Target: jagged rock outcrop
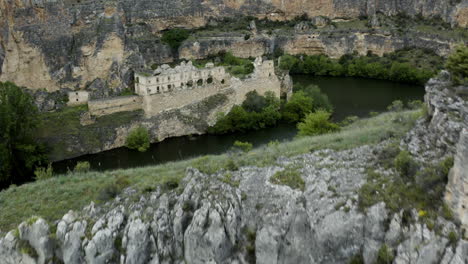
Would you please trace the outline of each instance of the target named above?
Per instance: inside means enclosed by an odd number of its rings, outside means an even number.
[[[405,140],[405,144],[409,145],[409,149],[415,156],[422,156],[427,159],[443,157],[445,155],[454,155],[463,129],[468,127],[468,103],[466,99],[466,95],[468,91],[468,87],[464,86],[452,86],[450,74],[446,71],[442,71],[437,78],[430,79],[426,86],[425,103],[427,110],[427,120],[420,120],[418,125],[411,131]]]
[[[418,123],[403,141],[402,144],[407,145],[412,154],[421,159],[431,160],[437,160],[447,156],[454,156],[454,166],[450,172],[445,196],[445,200],[454,212],[457,219],[461,222],[463,227],[467,230],[468,224],[468,211],[466,207],[468,206],[468,169],[467,165],[468,151],[468,102],[467,98],[468,90],[468,86],[456,86],[452,85],[450,73],[446,71],[442,71],[437,77],[430,80],[426,85],[425,104],[427,108],[427,115],[426,120],[419,120]]]
[[[43,219],[33,219],[21,224],[18,233],[12,231],[0,240],[0,259],[2,264],[19,263],[50,263],[53,258],[67,263],[183,263],[250,263],[255,259],[257,263],[348,263],[353,256],[361,255],[366,263],[374,263],[383,244],[395,251],[395,263],[463,263],[467,261],[468,241],[460,240],[453,246],[446,237],[449,231],[457,229],[453,224],[439,217],[437,224],[443,227],[439,234],[420,223],[403,223],[402,213],[390,214],[383,203],[376,204],[364,212],[358,209],[356,192],[365,181],[366,167],[376,165],[374,153],[386,145],[382,144],[373,147],[367,146],[340,152],[323,150],[291,158],[278,159],[278,165],[264,168],[246,167],[230,173],[229,181],[225,180],[226,170],[212,175],[202,173],[195,169],[188,169],[181,189],[167,192],[160,188],[141,196],[135,203],[135,191],[129,188],[112,201],[99,207],[92,204],[80,212],[69,212],[60,221],[50,224],[58,227],[52,235]],[[272,184],[269,179],[277,172],[291,166],[300,167],[301,175],[305,182],[304,192],[287,186]]]
[[[451,206],[456,216],[460,221],[465,230],[467,237],[468,235],[468,166],[468,129],[466,126],[461,132],[457,151],[455,157],[454,166],[449,175],[449,181],[447,185],[447,191],[445,197],[446,202]]]
[[[175,52],[160,40],[162,30],[175,27],[198,28],[224,17],[252,16],[274,20],[289,19],[307,13],[313,24],[319,26],[328,23],[330,18],[376,17],[377,13],[387,15],[397,15],[403,10],[411,17],[441,18],[454,25],[466,26],[468,9],[466,1],[432,0],[378,1],[373,0],[279,1],[268,1],[264,0],[246,1],[210,0],[171,1],[165,0],[151,1],[143,0],[95,1],[91,0],[41,1],[25,1],[3,0],[0,5],[0,81],[8,80],[31,89],[45,89],[50,92],[66,88],[74,90],[81,89],[95,90],[98,86],[103,94],[115,93],[133,85],[133,73],[141,68],[172,61],[178,56],[188,58],[202,58],[221,50],[232,50],[237,56],[252,57],[273,52],[276,46],[290,53],[324,53],[335,57],[353,51],[365,54],[370,50],[375,54],[406,47],[421,47],[433,49],[444,55],[457,40],[448,40],[440,36],[425,34],[419,36],[414,33],[407,35],[393,34],[383,31],[353,33],[343,32],[336,35],[332,32],[282,37],[264,36],[260,33],[246,41],[242,35],[235,39],[230,36],[219,35],[207,40],[203,38],[186,42],[181,52]],[[302,31],[307,28],[299,26]]]

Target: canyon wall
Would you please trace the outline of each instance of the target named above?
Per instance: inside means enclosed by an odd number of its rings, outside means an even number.
[[[48,0],[36,1],[2,0],[0,6],[0,81],[8,80],[31,89],[45,89],[50,92],[64,89],[93,91],[92,97],[103,97],[133,86],[133,72],[154,65],[173,61],[177,54],[160,41],[161,31],[172,27],[198,28],[224,17],[234,18],[247,15],[275,20],[286,20],[305,13],[311,16],[327,16],[331,18],[346,19],[369,16],[377,14],[396,15],[403,10],[412,17],[440,18],[454,25],[467,26],[467,1],[431,0],[378,1],[353,0],[273,1],[259,0],[251,1],[209,0],[172,1],[164,0],[152,1],[146,0],[92,1],[78,0],[52,1]],[[288,52],[309,54],[324,53],[335,57],[348,52],[357,51],[364,55],[369,49],[377,54],[405,47],[425,47],[432,48],[442,55],[446,54],[454,42],[437,36],[389,35],[378,30],[370,32],[325,32],[284,36],[260,35],[245,41],[243,37],[219,36],[215,38],[187,40],[180,51],[180,58],[203,58],[220,50],[230,50],[242,57],[256,56],[271,53],[277,46]]]

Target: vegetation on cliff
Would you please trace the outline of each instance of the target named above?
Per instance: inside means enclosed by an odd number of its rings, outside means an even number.
[[[161,38],[161,41],[167,44],[171,47],[173,51],[177,51],[180,46],[182,43],[184,41],[189,37],[190,33],[188,30],[179,28],[173,28],[175,29],[171,29],[164,32]]]
[[[47,159],[45,155],[45,147],[39,144],[35,141],[33,136],[39,124],[38,111],[31,96],[20,88],[10,82],[0,83],[0,189],[14,183],[21,183],[31,179],[35,168],[40,165],[47,164]]]
[[[232,75],[241,79],[254,72],[254,66],[251,59],[240,58],[235,56],[230,52],[222,51],[215,55],[209,55],[206,59],[200,60],[196,60],[193,62],[196,67],[205,67],[206,63],[210,62],[215,64],[215,66],[224,66],[227,71]]]
[[[361,56],[354,54],[348,54],[343,56],[338,60],[330,58],[324,55],[306,55],[298,56],[284,55],[280,57],[279,67],[284,70],[288,70],[293,74],[305,74],[321,76],[342,76],[359,77],[388,80],[399,82],[417,84],[422,85],[438,71],[443,64],[443,60],[432,52],[425,50],[402,50],[392,53],[386,54],[382,57],[370,54],[366,56]]]
[[[126,139],[126,147],[130,148],[131,149],[135,149],[141,152],[144,152],[149,148],[150,144],[149,133],[147,129],[144,127],[140,126],[136,128],[135,128],[131,131],[130,132]]]
[[[9,189],[0,192],[0,231],[4,232],[16,227],[19,223],[33,215],[38,215],[50,221],[56,220],[69,210],[78,210],[92,201],[103,202],[113,197],[126,186],[134,186],[141,194],[160,186],[166,191],[179,187],[187,166],[194,166],[204,171],[215,172],[221,169],[234,169],[238,167],[252,165],[261,167],[274,164],[280,156],[292,156],[320,149],[328,148],[340,150],[347,149],[367,144],[374,144],[390,138],[399,139],[413,126],[415,120],[422,115],[418,111],[397,112],[385,113],[375,117],[359,120],[348,126],[342,128],[340,132],[318,136],[298,138],[290,142],[272,144],[258,148],[243,154],[236,154],[228,153],[220,155],[212,155],[194,159],[168,163],[156,166],[104,172],[71,172],[65,175],[59,175],[49,179],[26,184],[19,186],[12,185]]]
[[[446,65],[447,70],[451,72],[453,80],[455,84],[468,85],[468,47],[461,45],[456,47],[455,51],[448,57]]]

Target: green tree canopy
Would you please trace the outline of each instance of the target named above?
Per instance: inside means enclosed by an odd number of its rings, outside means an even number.
[[[150,146],[150,139],[148,130],[144,127],[140,126],[136,128],[132,129],[126,139],[126,146],[131,149],[135,149],[141,152],[145,152]]]
[[[297,127],[299,131],[298,134],[300,136],[310,136],[323,134],[333,132],[339,130],[339,126],[329,121],[331,115],[332,114],[324,110],[319,110],[315,112],[307,114],[303,122],[298,123]]]
[[[186,40],[189,37],[190,33],[188,30],[180,28],[175,28],[164,32],[161,41],[168,44],[174,51],[177,51],[180,46],[181,46],[182,42]]]
[[[10,82],[0,83],[0,186],[5,187],[10,184],[15,183],[21,183],[33,178],[33,171],[36,166],[46,164],[45,150],[44,146],[37,144],[33,138],[34,132],[39,123],[37,107],[34,105],[32,97],[14,84]]]
[[[468,47],[463,45],[459,45],[452,54],[448,57],[446,65],[447,70],[452,73],[452,76],[455,84],[468,84]]]
[[[313,99],[307,95],[304,91],[298,91],[293,94],[288,102],[284,106],[282,110],[282,114],[283,118],[286,122],[293,123],[297,122],[303,119],[305,115],[313,110]]]

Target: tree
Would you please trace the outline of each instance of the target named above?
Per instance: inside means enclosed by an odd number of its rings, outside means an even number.
[[[33,137],[35,130],[39,124],[38,111],[31,96],[11,82],[0,83],[0,187],[5,187],[10,184],[15,183],[21,183],[33,178],[33,174],[35,167],[43,164],[47,164],[47,159],[45,155],[45,147],[35,142]]]
[[[256,90],[249,92],[246,94],[246,98],[242,104],[242,106],[246,111],[251,112],[261,112],[263,109],[267,104],[266,98],[262,96],[259,95]]]
[[[179,28],[175,28],[164,32],[161,41],[168,44],[174,51],[178,51],[178,48],[181,46],[182,42],[186,40],[189,36],[190,35],[188,30]]]
[[[298,136],[308,136],[319,135],[332,132],[339,130],[339,126],[336,124],[329,121],[331,114],[332,113],[322,110],[315,111],[317,112],[307,114],[303,122],[298,123],[297,127],[299,131]]]
[[[149,147],[150,145],[149,134],[147,129],[141,126],[132,130],[127,137],[126,142],[126,146],[131,149],[136,149],[141,152],[145,152]]]
[[[297,122],[304,118],[305,115],[313,110],[313,98],[308,97],[306,93],[302,91],[298,91],[293,94],[288,102],[284,106],[282,112],[283,119],[288,122],[293,123]]]
[[[459,45],[452,54],[448,57],[446,65],[447,70],[452,74],[452,77],[455,84],[468,84],[468,47],[463,45]]]

